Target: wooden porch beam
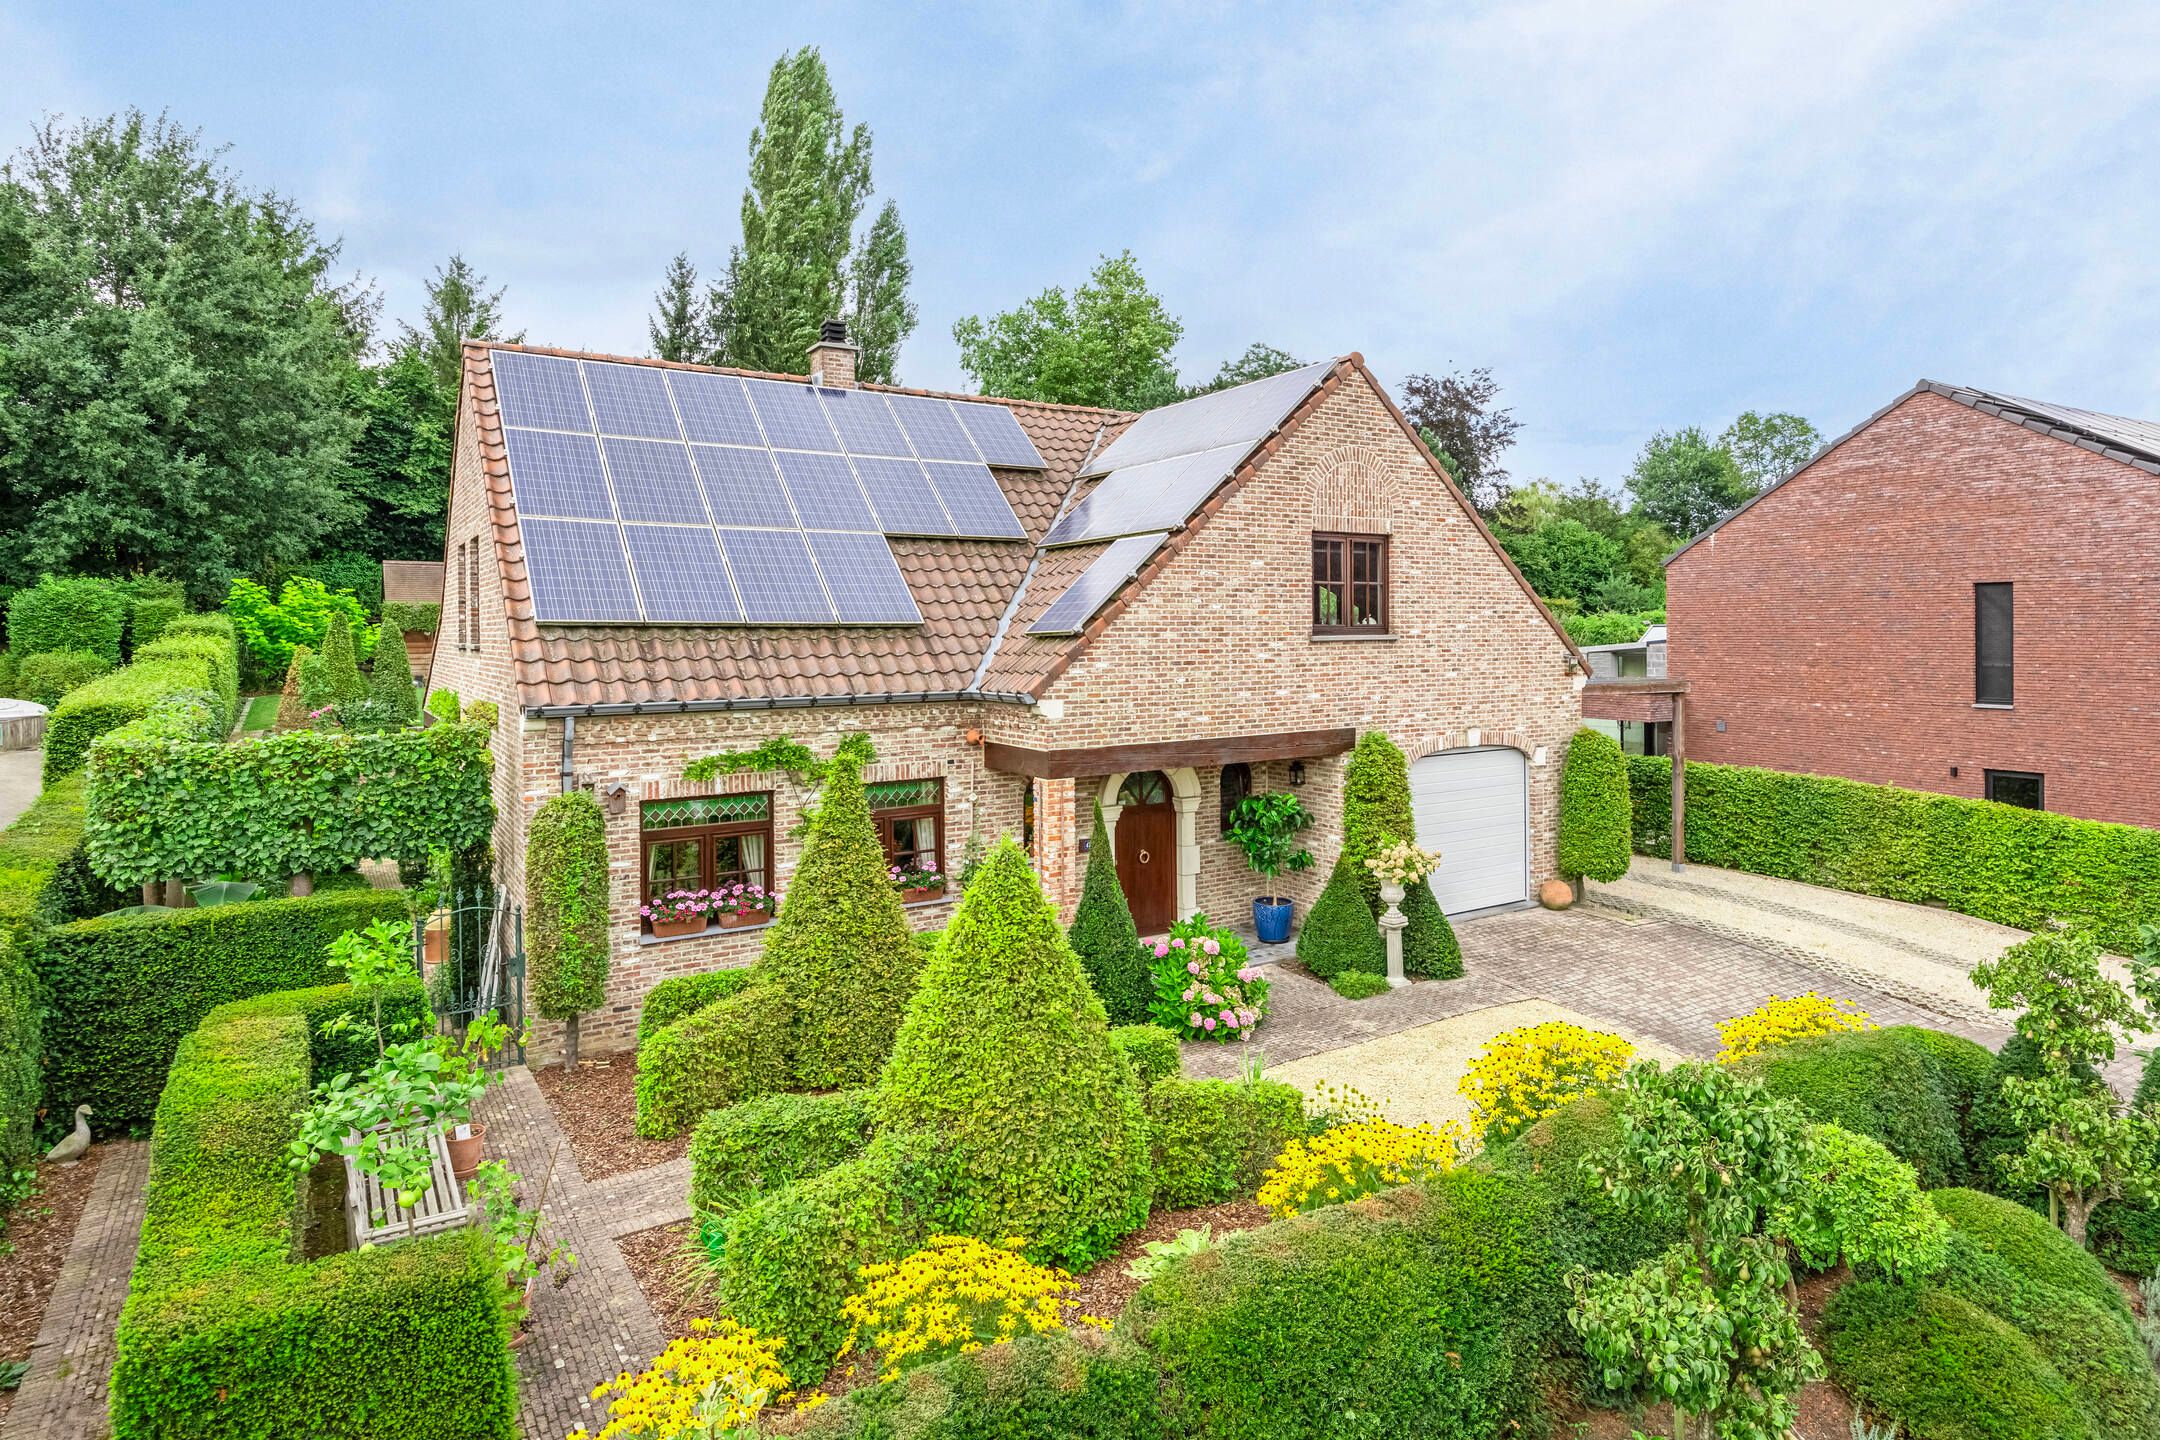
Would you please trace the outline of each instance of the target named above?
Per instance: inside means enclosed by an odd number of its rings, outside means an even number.
[[[993,771],[1046,779],[1064,779],[1177,767],[1212,767],[1230,763],[1318,758],[1346,753],[1355,745],[1356,731],[1352,726],[1310,731],[1052,750],[1040,750],[993,741],[984,741],[984,764]]]

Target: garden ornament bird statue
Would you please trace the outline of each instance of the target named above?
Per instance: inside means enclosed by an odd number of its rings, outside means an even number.
[[[47,1161],[65,1165],[72,1165],[80,1160],[87,1151],[91,1142],[91,1134],[87,1118],[93,1111],[88,1104],[79,1104],[75,1110],[75,1121],[73,1131],[46,1154]]]

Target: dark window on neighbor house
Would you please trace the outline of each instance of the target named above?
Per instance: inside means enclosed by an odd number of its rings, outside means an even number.
[[[771,891],[772,799],[769,791],[644,802],[641,808],[641,905],[674,890],[713,890],[741,883]]]
[[[1385,632],[1388,628],[1387,583],[1388,537],[1317,533],[1312,536],[1312,623],[1314,634]]]
[[[932,871],[945,874],[943,781],[939,778],[871,783],[865,787],[872,814],[889,866],[911,871]]]
[[[1985,798],[1989,800],[2035,810],[2044,810],[2044,777],[2041,773],[1994,770],[1984,771]]]
[[[1975,704],[2008,706],[2013,703],[2014,622],[2013,617],[2013,586],[2009,583],[1979,583],[1975,585]]]
[[[1023,777],[1020,782],[1022,793],[1021,799],[1023,846],[1032,854],[1036,836],[1036,795],[1034,779]]]
[[[1234,815],[1239,805],[1252,794],[1252,776],[1250,766],[1244,763],[1233,763],[1222,767],[1220,778],[1220,830],[1226,835],[1232,827]]]

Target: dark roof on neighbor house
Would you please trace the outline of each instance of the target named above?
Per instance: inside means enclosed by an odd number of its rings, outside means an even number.
[[[1822,458],[1919,393],[1930,393],[2160,477],[2160,423],[2025,399],[2002,392],[1951,385],[1924,379],[1824,446],[1800,466],[1769,485],[1666,557],[1667,566],[1780,487],[1804,473]]]

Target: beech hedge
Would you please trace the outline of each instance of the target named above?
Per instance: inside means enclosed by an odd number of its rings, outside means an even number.
[[[218,1008],[182,1044],[156,1115],[141,1243],[118,1327],[110,1406],[114,1440],[160,1437],[400,1437],[404,1440],[507,1440],[516,1433],[516,1384],[500,1279],[486,1231],[474,1227],[296,1264],[299,1179],[284,1161],[313,1078],[345,1063],[321,1036],[321,1022],[361,1003],[348,987],[271,994]]]
[[[488,730],[478,725],[437,725],[428,728],[359,735],[294,732],[237,745],[199,743],[134,732],[106,737],[91,754],[87,795],[90,854],[98,873],[116,885],[131,886],[170,877],[234,872],[260,880],[349,869],[362,859],[423,857],[432,847],[462,850],[488,841],[494,822]]]
[[[1686,775],[1686,860],[1915,903],[1934,904],[2017,928],[2038,930],[2053,921],[2091,923],[2106,948],[2121,952],[2135,948],[2138,923],[2160,923],[2160,831],[2064,816],[1962,797],[1929,794],[1836,778],[1691,762]],[[1628,757],[1634,845],[1639,853],[1670,856],[1670,757]]]
[[[67,694],[50,715],[44,743],[43,778],[46,784],[82,769],[97,738],[161,712],[167,717],[157,733],[194,740],[223,741],[236,718],[238,699],[238,650],[230,622],[221,616],[183,616],[169,623],[157,640],[139,648],[129,665],[83,684]]]

